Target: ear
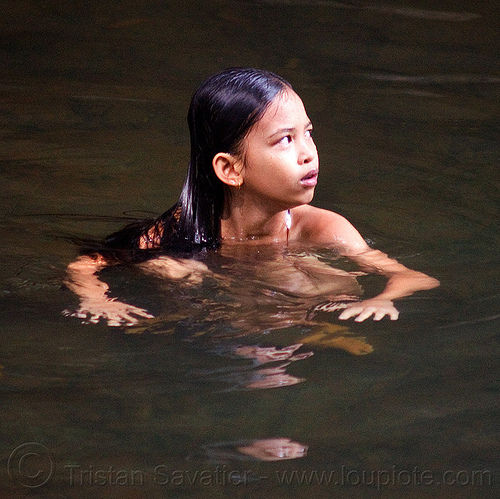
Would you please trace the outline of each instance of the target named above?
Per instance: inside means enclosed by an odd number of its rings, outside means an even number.
[[[228,153],[218,153],[213,157],[212,163],[214,171],[217,176],[224,184],[235,187],[241,186],[243,179],[241,174],[242,168],[241,161],[236,157]]]

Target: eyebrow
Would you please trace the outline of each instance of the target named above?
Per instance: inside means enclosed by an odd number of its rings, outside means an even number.
[[[297,128],[293,127],[286,127],[288,128],[283,128],[278,130],[268,137],[271,138],[272,138],[278,135],[280,135],[284,133],[288,133],[293,131]],[[312,121],[308,121],[305,126],[304,128],[308,128],[308,127],[312,126]]]

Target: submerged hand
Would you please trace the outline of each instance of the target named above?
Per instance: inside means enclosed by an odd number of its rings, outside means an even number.
[[[138,319],[134,315],[139,317],[148,318],[155,317],[149,313],[144,309],[118,301],[119,300],[109,298],[101,299],[83,298],[78,309],[72,313],[66,310],[62,314],[83,319],[82,323],[90,323],[94,324],[98,323],[101,318],[107,320],[108,326],[131,326],[137,323]]]
[[[399,316],[399,312],[394,306],[393,301],[386,299],[381,299],[373,298],[357,302],[349,303],[344,310],[339,316],[339,320],[345,320],[354,317],[356,322],[361,322],[373,315],[373,320],[378,321],[387,315],[392,320],[397,320]]]

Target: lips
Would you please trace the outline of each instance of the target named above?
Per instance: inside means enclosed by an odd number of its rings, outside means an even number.
[[[315,169],[310,171],[300,180],[300,181],[302,185],[310,187],[316,186],[317,182],[318,172],[319,171]]]

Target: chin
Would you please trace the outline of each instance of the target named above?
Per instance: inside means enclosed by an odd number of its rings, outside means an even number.
[[[313,201],[314,195],[314,189],[312,189],[311,192],[307,193],[306,197],[305,195],[304,198],[305,199],[304,202],[301,204],[308,204]]]
[[[293,203],[291,203],[289,207],[290,209],[293,208],[310,204],[312,202],[313,198],[313,196],[311,196],[306,199],[302,199]]]

